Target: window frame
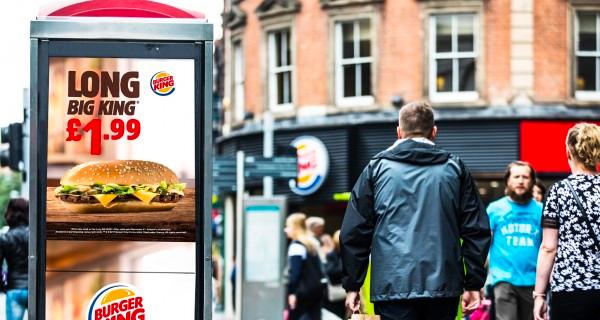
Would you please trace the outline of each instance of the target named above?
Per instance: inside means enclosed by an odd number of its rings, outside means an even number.
[[[375,71],[374,42],[374,20],[370,17],[358,16],[353,18],[334,20],[334,45],[335,99],[336,105],[342,107],[349,107],[370,106],[375,103],[375,98],[374,94],[375,90],[374,75]],[[343,66],[352,64],[359,65],[363,63],[370,63],[371,67],[371,75],[370,79],[371,85],[371,91],[370,95],[359,95],[351,97],[344,97]],[[360,43],[360,21],[369,21],[370,31],[369,29],[370,53],[370,57],[361,57],[343,58],[343,43],[342,24],[349,23],[353,23],[354,39],[353,38],[355,54]],[[362,79],[355,79],[356,92],[360,92],[362,88],[359,87]]]
[[[267,64],[268,68],[267,75],[267,92],[268,106],[270,111],[278,113],[293,111],[295,102],[294,95],[294,57],[292,28],[288,27],[266,30],[267,36]],[[282,52],[276,53],[275,33],[286,34],[287,30],[287,43],[282,41],[283,48],[289,48],[290,52],[290,64],[279,67],[276,66],[276,54],[282,54]],[[277,74],[288,72],[290,73],[288,86],[290,91],[288,94],[290,101],[289,103],[278,103],[277,98],[278,93],[277,82]],[[285,53],[283,56],[286,57]]]
[[[600,101],[600,49],[598,48],[600,44],[600,8],[597,10],[575,10],[574,19],[574,32],[573,37],[574,41],[573,50],[573,76],[572,81],[574,96],[575,99],[581,101]],[[594,14],[596,17],[596,51],[580,51],[579,48],[579,27],[580,29],[579,16],[582,13]],[[582,90],[577,90],[578,60],[579,57],[592,57],[596,58],[595,78],[596,82],[596,90],[592,91]]]
[[[232,54],[233,58],[232,69],[232,78],[233,100],[233,107],[232,114],[234,123],[239,123],[244,121],[245,115],[245,64],[243,43],[240,39],[232,41]]]
[[[428,78],[428,96],[431,102],[438,103],[474,102],[480,99],[479,74],[482,71],[480,65],[481,53],[479,39],[480,36],[478,27],[480,24],[479,13],[470,11],[461,11],[459,12],[433,12],[428,16],[429,38],[429,46],[428,69],[429,73]],[[437,92],[436,78],[437,76],[437,59],[452,59],[453,77],[452,83],[453,91],[458,86],[459,72],[454,72],[454,70],[459,70],[458,59],[462,58],[473,58],[475,63],[474,90],[470,91]],[[473,51],[467,52],[454,51],[457,47],[458,30],[457,17],[463,15],[473,17]],[[436,52],[437,47],[436,44],[437,33],[436,22],[438,16],[450,16],[452,27],[451,35],[452,41],[452,51],[440,53]]]

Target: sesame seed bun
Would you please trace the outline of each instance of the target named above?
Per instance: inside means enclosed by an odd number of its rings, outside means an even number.
[[[96,183],[106,184],[111,183],[122,185],[143,184],[159,184],[162,180],[169,184],[178,183],[178,179],[174,172],[165,166],[161,164],[149,161],[135,160],[113,160],[111,161],[97,161],[84,163],[76,166],[66,172],[60,181],[60,185],[92,185]]]
[[[151,202],[150,204],[146,204],[140,201],[129,201],[125,202],[117,202],[111,203],[108,207],[104,207],[99,203],[90,204],[84,203],[76,203],[62,202],[62,205],[68,210],[77,213],[121,213],[126,212],[130,213],[141,212],[164,211],[173,209],[176,205],[175,203],[171,203]]]

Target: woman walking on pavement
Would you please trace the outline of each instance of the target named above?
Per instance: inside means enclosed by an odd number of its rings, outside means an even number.
[[[0,265],[6,260],[8,268],[7,272],[8,286],[6,294],[6,320],[22,320],[28,304],[28,241],[29,237],[28,214],[29,205],[27,200],[19,198],[9,200],[7,209],[5,213],[5,219],[9,227],[9,231],[0,237]]]
[[[340,230],[336,230],[333,236],[333,247],[330,251],[326,253],[326,260],[325,269],[327,277],[329,281],[327,300],[324,307],[342,319],[345,319],[345,301],[346,293],[342,286],[343,269],[340,252],[340,247],[339,240]]]
[[[542,218],[543,238],[538,257],[536,283],[533,295],[535,320],[548,320],[547,304],[545,296],[549,281],[551,293],[549,317],[553,320],[562,320],[597,319],[600,314],[600,235],[600,175],[598,175],[597,166],[600,162],[600,127],[594,124],[580,123],[571,128],[567,133],[566,151],[572,175],[552,186],[548,195]]]
[[[306,228],[306,215],[301,213],[294,213],[286,219],[285,233],[291,241],[288,250],[288,263],[289,269],[288,294],[289,320],[320,320],[322,303],[326,283],[322,265],[318,253],[317,243],[311,237]]]

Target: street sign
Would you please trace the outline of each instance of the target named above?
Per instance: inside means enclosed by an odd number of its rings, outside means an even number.
[[[278,179],[295,179],[297,176],[297,157],[276,157],[268,158],[251,156],[245,158],[244,171],[244,177],[249,178],[260,178],[268,176]],[[215,157],[213,164],[213,193],[231,192],[235,191],[236,179],[236,160],[232,157]]]
[[[235,173],[236,169],[236,159],[233,157],[215,157],[214,161],[213,162],[213,172],[215,176],[219,176],[220,174],[218,173],[231,173],[231,172]]]
[[[270,176],[274,178],[297,178],[297,157],[275,157],[271,158],[255,157],[246,157],[245,162],[245,168],[244,177],[261,177]]]
[[[213,194],[217,194],[229,192],[234,192],[236,184],[236,159],[233,157],[215,157],[213,163]]]

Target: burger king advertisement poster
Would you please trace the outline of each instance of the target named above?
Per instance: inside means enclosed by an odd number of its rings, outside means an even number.
[[[195,242],[195,111],[194,60],[188,59],[55,58],[50,58],[49,68],[48,133],[48,178],[46,220],[46,235],[48,240],[125,241],[158,241]]]

